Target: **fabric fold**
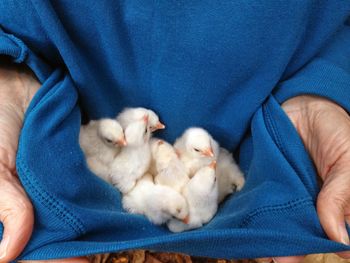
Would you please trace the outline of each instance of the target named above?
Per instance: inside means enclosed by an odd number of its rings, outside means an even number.
[[[101,4],[91,1],[69,3],[56,1],[23,1],[1,1],[0,6],[0,54],[12,57],[14,63],[26,63],[37,76],[42,85],[30,104],[26,113],[16,160],[18,175],[35,208],[35,225],[32,239],[18,259],[48,259],[72,257],[139,248],[186,253],[198,256],[225,258],[252,258],[309,254],[350,250],[348,246],[329,240],[320,225],[315,206],[318,190],[315,168],[298,134],[280,105],[284,100],[302,94],[314,94],[332,99],[349,111],[350,32],[347,26],[340,26],[349,14],[349,3],[333,1],[267,1],[263,3],[240,1],[223,1],[220,5],[210,0],[199,3],[143,2],[106,0]],[[89,171],[78,141],[82,109],[91,118],[113,116],[125,106],[144,106],[154,109],[165,121],[168,130],[161,134],[165,140],[174,140],[183,130],[192,125],[204,127],[227,148],[237,150],[240,165],[246,177],[246,185],[242,190],[226,199],[211,222],[199,229],[177,234],[170,233],[165,227],[152,225],[144,216],[128,214],[121,208],[121,193]]]
[[[300,95],[308,94],[322,96],[334,101],[345,109],[350,113],[350,106],[349,102],[350,94],[350,87],[349,89],[350,78],[350,22],[348,22],[339,29],[318,54],[298,71],[290,77],[279,84],[274,91],[277,100],[282,103],[288,99]]]
[[[87,167],[78,143],[80,116],[75,88],[66,76],[56,73],[46,82],[33,100],[26,117],[21,137],[17,160],[18,169],[21,180],[36,208],[36,224],[33,237],[21,258],[26,259],[59,258],[140,248],[187,253],[199,256],[234,258],[276,256],[342,251],[349,248],[344,245],[328,240],[319,223],[315,207],[315,198],[317,194],[316,174],[312,163],[296,131],[280,106],[272,96],[258,110],[252,119],[251,132],[242,144],[240,151],[240,163],[246,175],[246,184],[242,191],[230,196],[221,206],[217,214],[209,224],[197,230],[176,234],[170,233],[165,227],[152,225],[144,216],[127,214],[121,209],[119,192],[90,172]]]

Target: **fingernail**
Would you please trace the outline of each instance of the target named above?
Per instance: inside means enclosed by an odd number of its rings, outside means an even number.
[[[272,258],[272,260],[274,263],[278,263],[278,261],[274,258]]]
[[[339,226],[338,230],[340,234],[341,242],[342,243],[346,245],[349,245],[350,244],[349,239],[349,238],[346,228],[343,226]]]
[[[0,260],[4,258],[4,256],[5,258],[7,254],[7,250],[9,242],[9,237],[6,237],[2,239],[0,245]]]

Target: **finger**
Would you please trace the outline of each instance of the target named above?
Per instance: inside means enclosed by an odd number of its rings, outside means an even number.
[[[14,260],[22,251],[29,240],[32,232],[34,220],[33,218],[33,214],[28,204],[23,204],[23,206],[19,206],[8,211],[5,216],[1,215],[0,218],[2,222],[4,227],[3,238],[1,241],[0,250],[0,262],[8,262]]]
[[[291,256],[287,257],[275,257],[273,258],[273,262],[278,263],[297,263],[302,262],[302,260],[306,257],[304,256]]]
[[[335,241],[340,242],[344,244],[349,245],[349,237],[345,225],[345,220],[346,210],[349,206],[350,196],[349,186],[350,186],[349,174],[343,172],[338,170],[331,173],[326,179],[317,200],[317,210],[321,225],[329,238]]]
[[[347,252],[339,252],[335,254],[342,258],[346,259],[350,259],[350,251],[345,251]]]
[[[254,259],[257,263],[271,263],[272,262],[272,258],[258,258]]]
[[[3,235],[0,245],[0,262],[9,262],[13,260],[22,252],[30,237],[32,232],[34,221],[33,209],[31,204],[16,180],[7,180],[2,177],[0,184],[1,184],[0,211],[0,220],[2,223],[4,228]]]
[[[45,260],[31,261],[33,260],[25,261],[19,261],[19,263],[89,263],[90,261],[85,257],[81,257],[79,258],[75,258],[61,259],[49,260]]]

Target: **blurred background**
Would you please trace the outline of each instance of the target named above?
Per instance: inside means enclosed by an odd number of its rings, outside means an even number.
[[[98,255],[90,257],[92,263],[98,263],[208,263],[260,263],[271,262],[265,259],[259,259],[233,260],[216,259],[193,257],[186,255],[182,254],[170,253],[158,253],[150,251],[140,250],[135,251]],[[350,262],[350,258],[346,260],[341,258],[334,254],[316,254],[314,255],[310,255],[305,258],[302,263],[343,263]]]

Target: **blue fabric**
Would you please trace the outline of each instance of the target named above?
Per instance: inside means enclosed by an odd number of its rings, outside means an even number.
[[[329,240],[323,231],[317,216],[315,205],[318,189],[315,169],[297,133],[280,106],[281,102],[300,94],[315,94],[332,99],[350,112],[350,31],[345,22],[350,13],[350,2],[329,0],[287,1],[184,1],[117,1],[111,0],[57,1],[1,0],[0,5],[0,54],[11,56],[15,62],[28,64],[36,74],[42,85],[27,111],[19,143],[17,166],[19,176],[35,207],[35,228],[32,238],[20,259],[50,259],[139,248],[183,252],[193,255],[226,258],[238,258],[292,255],[350,250],[350,247]],[[152,225],[144,217],[125,213],[121,208],[119,192],[92,174],[87,167],[78,140],[81,117],[80,109],[92,119],[114,115],[125,106],[144,106],[155,110],[168,128],[158,135],[172,142],[188,126],[198,125],[207,128],[224,147],[237,152],[247,182],[243,190],[225,201],[212,221],[202,229],[172,235],[166,228]]]

